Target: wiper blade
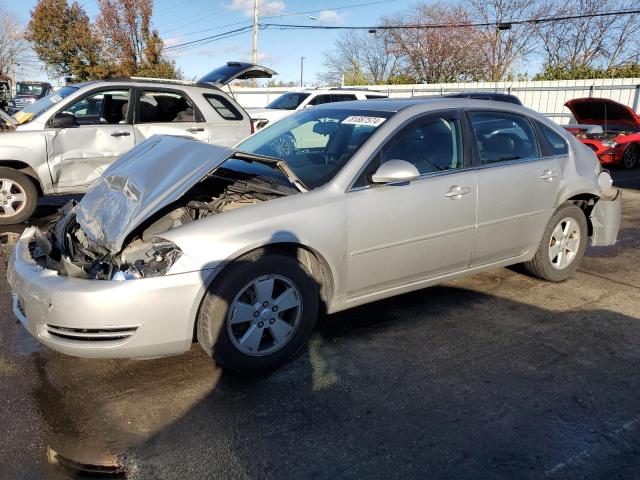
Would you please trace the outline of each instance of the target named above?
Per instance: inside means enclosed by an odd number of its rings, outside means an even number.
[[[233,154],[233,158],[249,161],[253,161],[277,168],[303,193],[309,191],[309,189],[291,169],[286,163],[285,161],[279,158],[238,151]]]

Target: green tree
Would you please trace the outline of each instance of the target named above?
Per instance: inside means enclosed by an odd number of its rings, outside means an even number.
[[[174,61],[164,58],[163,53],[164,46],[157,30],[151,28],[151,18],[153,10],[152,0],[97,0],[100,10],[96,23],[97,28],[104,40],[105,50],[111,64],[115,65],[117,76],[141,76],[171,78],[176,78],[180,76]]]
[[[81,81],[108,76],[110,72],[108,67],[101,59],[101,42],[82,7],[75,1],[70,5],[64,0],[39,0],[31,13],[31,19],[27,26],[25,38],[33,43],[34,50],[38,56],[46,65],[48,72],[56,76],[66,77],[76,81]]]

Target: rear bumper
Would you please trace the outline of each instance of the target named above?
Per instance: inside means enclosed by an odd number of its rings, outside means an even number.
[[[601,199],[597,201],[590,215],[590,219],[593,226],[592,246],[602,246],[615,245],[621,221],[622,195],[622,191],[617,189],[610,189]]]
[[[13,294],[13,313],[33,336],[48,347],[69,355],[94,358],[148,358],[182,353],[190,348],[193,337],[194,320],[206,284],[204,272],[195,272],[122,282],[73,278],[58,275],[55,271],[45,269],[35,264],[27,247],[35,230],[27,229],[12,252],[8,268],[8,278]]]

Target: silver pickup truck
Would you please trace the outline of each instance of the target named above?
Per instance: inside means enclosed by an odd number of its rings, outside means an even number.
[[[253,132],[249,114],[230,96],[219,88],[234,79],[271,77],[275,72],[265,67],[239,62],[230,62],[206,75],[198,82],[193,82],[137,78],[103,80],[69,85],[35,102],[13,116],[4,118],[11,131],[0,132],[0,224],[14,224],[26,220],[34,212],[39,196],[58,194],[83,193],[111,163],[139,143],[155,134],[180,135],[224,146],[233,146]]]

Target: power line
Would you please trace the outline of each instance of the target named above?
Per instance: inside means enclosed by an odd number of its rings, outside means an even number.
[[[174,51],[179,49],[183,49],[190,46],[193,47],[202,45],[208,43],[212,41],[219,40],[233,36],[235,36],[238,34],[244,33],[252,29],[251,25],[247,26],[219,34],[211,36],[205,38],[170,46],[165,48],[164,51]]]
[[[392,3],[399,0],[383,0],[378,1],[362,3],[337,7],[331,7],[318,10],[313,10],[301,12],[291,12],[282,14],[265,16],[261,16],[262,19],[270,19],[277,18],[298,16],[324,12],[325,11],[334,11],[375,5],[387,3]],[[223,28],[253,22],[250,20],[245,20],[222,25],[191,32],[179,34],[181,36],[185,37],[216,30]],[[167,31],[172,31],[181,27],[173,27]]]
[[[294,29],[317,30],[367,30],[371,31],[380,30],[411,29],[432,29],[455,28],[484,27],[509,28],[513,25],[546,23],[588,18],[636,14],[640,13],[640,9],[605,12],[596,12],[555,17],[547,17],[523,19],[518,19],[500,22],[467,22],[443,24],[409,24],[366,26],[354,26],[308,25],[285,24],[271,23],[259,23],[261,29],[272,29],[276,28],[281,30]],[[172,50],[192,45],[197,46],[221,39],[229,34],[242,33],[251,29],[251,24],[237,29],[167,47],[164,50]]]
[[[640,14],[640,9],[635,10],[628,10],[608,12],[599,12],[553,17],[534,18],[518,20],[511,20],[499,22],[486,22],[476,23],[470,22],[439,24],[409,24],[366,26],[310,25],[267,23],[260,24],[261,28],[267,29],[271,28],[288,29],[325,30],[385,30],[408,29],[431,29],[454,28],[483,27],[494,27],[499,28],[503,27],[510,28],[511,25],[532,24],[546,23],[564,21],[576,19],[581,19],[619,15],[623,15]]]

